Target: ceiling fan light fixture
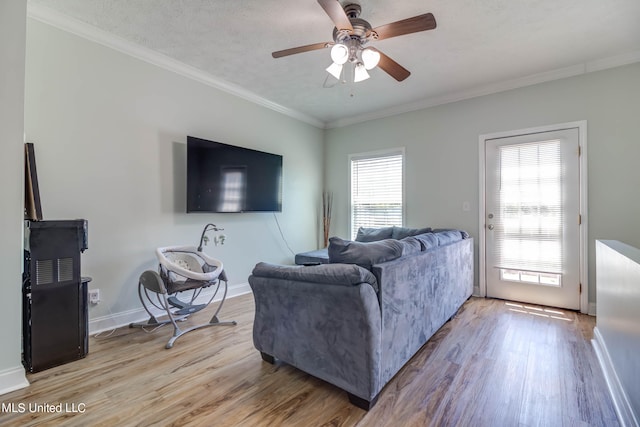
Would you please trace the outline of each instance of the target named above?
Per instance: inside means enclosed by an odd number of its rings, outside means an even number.
[[[331,57],[334,63],[326,70],[337,72],[337,65],[348,64],[348,74],[360,82],[370,77],[366,71],[378,66],[387,74],[399,82],[403,81],[410,76],[410,72],[385,54],[372,47],[365,48],[371,40],[378,41],[435,29],[437,25],[435,18],[432,13],[425,13],[373,28],[369,22],[360,17],[361,8],[357,0],[316,0],[334,24],[332,41],[311,44],[272,52],[272,58],[279,58],[300,53],[319,50],[331,47]]]
[[[362,52],[361,55],[364,66],[366,70],[370,70],[376,67],[380,60],[380,53],[377,51],[369,48],[365,48]]]
[[[331,52],[331,58],[335,64],[341,65],[347,62],[349,58],[349,50],[347,46],[341,43],[337,43],[332,47]]]
[[[367,71],[364,65],[360,62],[358,62],[355,67],[354,74],[354,83],[360,82],[370,78],[370,76]]]
[[[341,75],[343,67],[343,66],[344,65],[333,62],[330,66],[326,68],[326,71],[337,79],[340,80]]]

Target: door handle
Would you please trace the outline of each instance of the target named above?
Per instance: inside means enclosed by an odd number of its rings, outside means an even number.
[[[493,224],[489,224],[487,228],[490,230],[493,230],[494,228]]]

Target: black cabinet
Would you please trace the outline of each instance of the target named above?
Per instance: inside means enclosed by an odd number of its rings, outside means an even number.
[[[81,277],[80,270],[80,255],[87,247],[87,222],[83,220],[62,220],[58,221],[25,221],[25,240],[23,284],[23,363],[28,372],[35,372],[85,357],[88,352],[88,305],[87,284],[90,279]]]

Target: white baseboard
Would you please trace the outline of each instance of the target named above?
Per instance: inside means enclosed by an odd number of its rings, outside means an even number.
[[[17,367],[8,369],[0,372],[0,395],[4,394],[23,388],[28,387],[29,383],[27,379],[25,374],[25,370],[23,366],[19,366]]]
[[[111,314],[90,319],[89,324],[89,335],[111,330],[137,322],[142,322],[148,320],[148,314],[141,306],[140,308]],[[241,283],[243,284],[230,285],[228,289],[227,299],[246,294],[252,292],[248,283]],[[213,289],[204,289],[195,302],[204,303],[210,299]],[[160,310],[152,309],[153,314],[158,316],[164,314]],[[214,301],[221,300],[217,296]]]
[[[635,416],[628,398],[616,373],[615,368],[611,359],[604,340],[597,327],[594,327],[594,336],[592,343],[609,389],[620,424],[624,427],[639,427],[640,425],[637,418]]]

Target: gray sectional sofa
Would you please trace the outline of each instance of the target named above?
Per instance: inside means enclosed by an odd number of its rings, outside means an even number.
[[[406,363],[459,308],[471,295],[473,287],[473,240],[464,232],[456,230],[442,230],[433,232],[413,231],[420,233],[412,236],[398,234],[400,240],[379,232],[377,237],[363,231],[354,242],[331,237],[327,253],[329,263],[310,266],[287,266],[258,263],[249,278],[256,306],[253,334],[254,344],[264,360],[273,363],[276,358],[347,391],[352,403],[366,410],[373,406],[381,390]]]

